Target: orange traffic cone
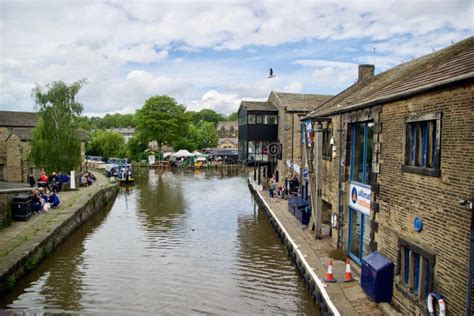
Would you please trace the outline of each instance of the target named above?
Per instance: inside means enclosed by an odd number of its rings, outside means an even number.
[[[323,279],[324,281],[330,283],[334,283],[338,281],[334,278],[334,277],[332,269],[332,264],[333,266],[332,260],[330,260],[329,263],[327,274],[325,278]]]
[[[347,259],[346,264],[346,269],[345,273],[344,282],[350,282],[354,280],[352,276],[351,269],[350,261],[351,260]]]

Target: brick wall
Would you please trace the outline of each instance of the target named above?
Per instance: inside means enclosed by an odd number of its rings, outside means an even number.
[[[474,186],[474,85],[470,84],[465,86],[433,92],[401,101],[385,104],[381,113],[382,131],[380,135],[380,172],[378,176],[380,187],[380,211],[378,216],[379,228],[374,237],[378,243],[378,250],[396,263],[398,255],[398,238],[401,237],[426,251],[435,254],[434,277],[433,287],[444,296],[450,315],[459,315],[464,314],[466,298],[467,278],[467,263],[469,246],[470,212],[459,205],[458,200],[463,199],[470,200]],[[404,162],[405,132],[405,118],[409,116],[425,114],[442,111],[441,130],[441,177],[427,176],[400,171]],[[394,286],[394,304],[405,314],[414,314],[426,313],[424,302],[413,298],[400,287]],[[423,230],[419,233],[415,231],[412,224],[416,215],[423,219]]]

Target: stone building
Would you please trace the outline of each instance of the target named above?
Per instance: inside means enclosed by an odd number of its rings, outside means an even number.
[[[217,123],[218,143],[218,148],[238,148],[238,121],[221,121]]]
[[[0,181],[15,182],[27,182],[29,172],[33,170],[38,178],[40,169],[36,167],[28,161],[28,157],[31,150],[31,141],[33,138],[33,129],[36,125],[38,120],[38,114],[33,112],[0,111]],[[78,135],[81,140],[81,158],[82,156],[81,168],[85,169],[85,153],[88,137],[85,131],[79,130]]]
[[[305,167],[303,166],[301,148],[302,148],[301,139],[301,118],[315,108],[327,101],[332,97],[328,95],[308,94],[288,93],[272,91],[268,98],[268,102],[272,104],[278,111],[278,139],[282,146],[281,160],[278,163],[277,171],[280,176],[278,180],[283,180],[286,175],[294,173],[294,169],[299,170]]]
[[[400,65],[375,76],[373,65],[360,65],[358,82],[345,90],[304,118],[310,120],[315,136],[315,147],[310,148],[314,157],[312,178],[314,182],[312,195],[315,206],[313,215],[317,218],[324,212],[332,214],[334,219],[332,237],[334,244],[348,252],[353,262],[359,264],[365,255],[377,250],[395,264],[392,304],[405,315],[427,315],[426,296],[436,289],[444,298],[450,315],[464,315],[473,304],[468,302],[474,292],[468,290],[468,276],[472,269],[469,265],[471,224],[474,212],[459,201],[472,200],[474,187],[474,36],[442,50]]]
[[[32,129],[36,126],[37,120],[37,114],[33,112],[0,111],[0,181],[17,182],[26,182],[28,173],[30,166],[26,160],[31,148],[29,142],[32,138]]]
[[[116,132],[120,134],[124,137],[125,144],[127,144],[131,137],[133,137],[133,136],[135,132],[135,128],[129,127],[125,127],[127,128],[113,128],[109,130]]]

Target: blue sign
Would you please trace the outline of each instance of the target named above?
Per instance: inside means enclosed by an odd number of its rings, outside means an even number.
[[[351,194],[351,199],[353,203],[356,203],[357,201],[358,196],[357,193],[357,188],[355,187],[353,187]]]
[[[421,219],[417,217],[414,220],[413,225],[414,229],[418,232],[422,231],[423,225],[422,219]]]

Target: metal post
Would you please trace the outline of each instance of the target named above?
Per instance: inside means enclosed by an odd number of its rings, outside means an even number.
[[[472,288],[474,268],[474,192],[472,197],[471,204],[471,220],[470,243],[469,261],[468,270],[468,278],[467,291],[466,312],[466,316],[468,316],[472,315],[471,312],[472,297],[471,296],[472,292]]]

